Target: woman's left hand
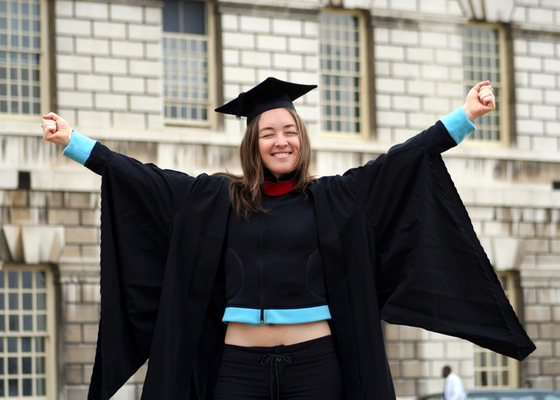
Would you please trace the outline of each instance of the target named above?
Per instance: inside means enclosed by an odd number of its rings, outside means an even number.
[[[495,109],[495,98],[492,91],[492,88],[489,81],[485,81],[477,84],[470,90],[466,98],[463,108],[469,120],[472,122],[477,118],[482,116]]]

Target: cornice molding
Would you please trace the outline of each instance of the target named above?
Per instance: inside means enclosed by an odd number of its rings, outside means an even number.
[[[0,231],[0,257],[3,262],[23,262],[28,264],[51,263],[57,263],[59,262],[65,247],[65,228],[62,226],[34,226],[2,225]]]
[[[235,13],[249,15],[255,15],[267,17],[303,18],[307,19],[314,18],[318,19],[322,7],[319,3],[315,6],[306,3],[297,8],[295,4],[288,2],[284,2],[277,5],[251,4],[243,2],[218,2],[218,11],[221,13]]]
[[[109,3],[116,4],[120,4],[137,5],[155,7],[163,7],[164,3],[163,1],[153,0],[118,0],[116,1],[112,1]],[[79,0],[82,2],[86,2],[99,3],[99,1],[97,0]]]

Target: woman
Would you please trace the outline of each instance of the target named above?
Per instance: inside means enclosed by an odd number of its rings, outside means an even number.
[[[216,111],[248,117],[248,127],[240,148],[243,175],[190,176],[144,164],[112,152],[99,143],[72,132],[66,121],[52,113],[43,117],[45,140],[66,146],[64,153],[102,176],[101,266],[102,306],[99,339],[90,392],[91,399],[108,399],[149,358],[142,399],[238,399],[261,398],[320,399],[390,399],[395,397],[384,349],[380,318],[393,323],[408,324],[464,338],[521,360],[534,349],[510,306],[472,228],[439,154],[460,142],[473,127],[471,121],[495,108],[490,82],[480,82],[469,93],[463,106],[430,128],[364,166],[349,170],[342,176],[313,179],[308,172],[311,151],[304,124],[294,110],[293,101],[316,86],[298,85],[269,78]]]

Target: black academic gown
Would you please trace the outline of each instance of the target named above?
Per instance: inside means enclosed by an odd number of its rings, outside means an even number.
[[[363,166],[349,170],[344,175],[321,178],[309,187],[309,196],[314,202],[329,306],[332,316],[330,323],[344,379],[346,399],[394,400],[395,395],[385,352],[380,319],[393,323],[415,326],[465,339],[522,361],[535,348],[516,317],[476,236],[466,211],[444,165],[440,153],[455,145],[442,123],[437,124]],[[221,320],[225,305],[224,273],[220,263],[230,206],[227,178],[205,175],[195,177],[145,164],[115,153],[97,142],[85,166],[102,175],[101,268],[101,315],[99,337],[89,399],[108,399],[149,358],[142,399],[211,399],[219,367],[226,326]]]

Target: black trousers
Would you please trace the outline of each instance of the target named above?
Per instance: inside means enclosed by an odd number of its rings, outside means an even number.
[[[216,388],[214,400],[338,400],[343,399],[343,387],[340,369],[331,336],[286,346],[264,347],[246,347],[226,345],[222,359],[222,363]]]

